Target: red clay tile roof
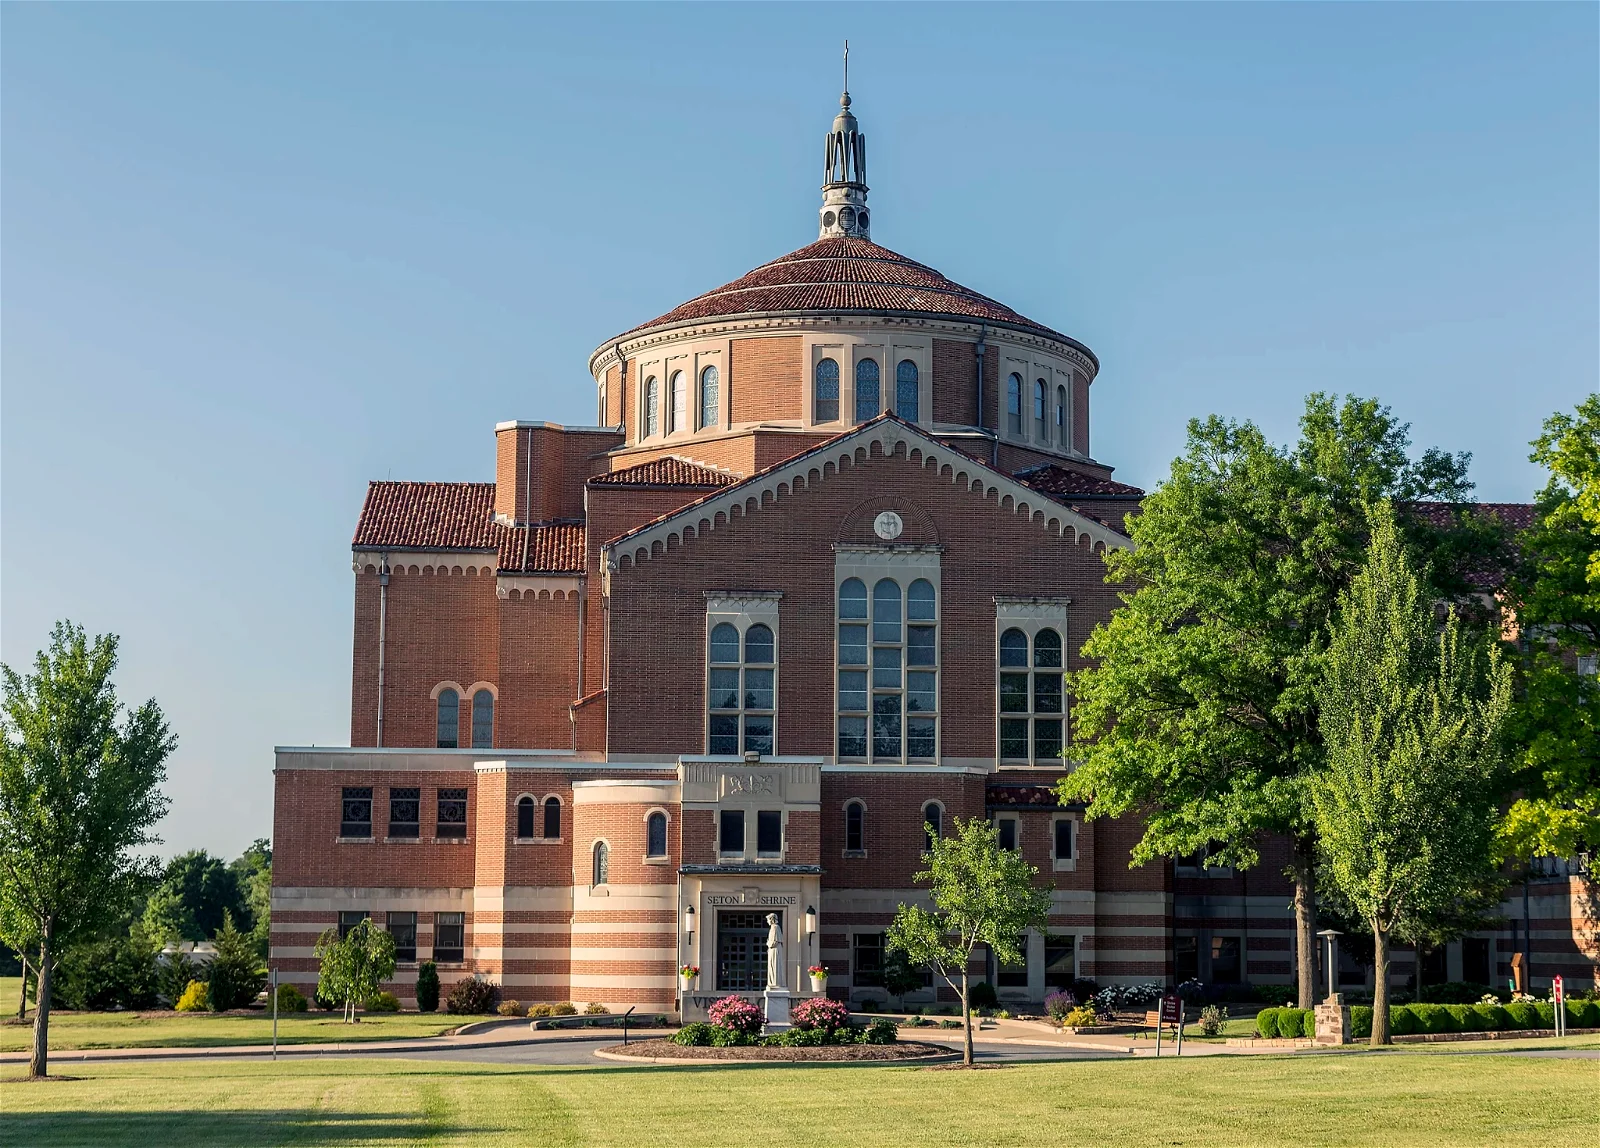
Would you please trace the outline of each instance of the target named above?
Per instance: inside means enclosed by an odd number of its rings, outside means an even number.
[[[588,480],[590,485],[623,486],[672,486],[717,487],[729,485],[738,480],[737,476],[694,463],[675,456],[665,456],[619,470],[602,474]]]
[[[1003,304],[949,280],[937,271],[863,239],[839,237],[820,240],[753,270],[737,280],[688,301],[661,316],[622,334],[618,340],[650,328],[749,314],[820,311],[913,314],[989,321],[1060,339],[1088,352],[1080,343],[1023,316]]]
[[[1534,524],[1535,506],[1531,503],[1454,503],[1429,501],[1406,503],[1404,509],[1432,525],[1442,527],[1449,525],[1451,516],[1454,512],[1465,509],[1487,514],[1499,520],[1515,532],[1528,529]]]
[[[1015,476],[1023,484],[1059,500],[1075,496],[1082,498],[1103,497],[1142,498],[1145,493],[1142,489],[1106,478],[1101,478],[1078,469],[1058,464],[1045,464],[1018,471]]]
[[[494,483],[371,482],[351,546],[359,550],[496,551],[499,570],[516,573],[581,573],[584,569],[584,526],[580,523],[556,523],[514,528],[493,521]]]

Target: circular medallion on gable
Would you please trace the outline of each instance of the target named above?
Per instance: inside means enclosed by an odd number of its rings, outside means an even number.
[[[900,536],[903,531],[904,525],[901,516],[893,510],[885,510],[878,514],[874,521],[874,531],[879,538],[887,541],[891,541]]]

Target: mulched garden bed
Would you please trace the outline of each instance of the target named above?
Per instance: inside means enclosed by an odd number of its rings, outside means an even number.
[[[892,1061],[951,1054],[949,1048],[916,1042],[904,1041],[886,1045],[831,1045],[807,1047],[747,1046],[718,1047],[714,1046],[682,1046],[662,1037],[609,1046],[602,1051],[613,1055],[642,1058],[747,1061]]]

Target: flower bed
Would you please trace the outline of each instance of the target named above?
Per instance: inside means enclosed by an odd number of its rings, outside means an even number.
[[[802,1046],[784,1046],[757,1044],[722,1046],[684,1046],[663,1037],[610,1046],[602,1050],[608,1057],[672,1060],[703,1060],[799,1062],[899,1061],[952,1056],[951,1049],[919,1042],[899,1042],[891,1044],[837,1044]]]

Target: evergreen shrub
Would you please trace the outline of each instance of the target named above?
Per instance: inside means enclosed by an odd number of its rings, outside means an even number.
[[[1390,1031],[1392,1035],[1411,1035],[1422,1031],[1419,1020],[1410,1006],[1402,1005],[1390,1007],[1389,1012]]]
[[[969,985],[968,998],[969,1006],[974,1010],[981,1008],[993,1008],[998,1007],[998,999],[996,991],[993,985],[986,981],[978,981]]]
[[[440,995],[440,986],[436,963],[431,960],[425,960],[419,964],[415,992],[419,1012],[430,1013],[437,1011]]]
[[[1549,1002],[1541,1001],[1534,1004],[1537,1015],[1539,1028],[1553,1029],[1555,1025],[1555,1014],[1554,1005]]]
[[[1433,1004],[1415,1004],[1407,1006],[1416,1018],[1419,1032],[1427,1034],[1435,1034],[1455,1031],[1453,1018],[1447,1010],[1446,1006]]]
[[[277,992],[277,1008],[280,1013],[303,1013],[309,1010],[309,1001],[302,992],[292,984],[279,984]]]
[[[1279,1035],[1278,1022],[1279,1007],[1270,1007],[1261,1010],[1256,1016],[1256,1030],[1260,1037],[1270,1039],[1275,1038]]]
[[[1512,1026],[1512,1017],[1502,1005],[1481,1003],[1471,1006],[1482,1022],[1482,1031],[1506,1030]]]
[[[1352,1039],[1367,1039],[1371,1038],[1374,1011],[1372,1006],[1356,1005],[1351,1007],[1351,1028],[1350,1035]]]
[[[204,982],[192,979],[174,1006],[177,1011],[191,1012],[206,1011],[210,1008],[209,991],[208,987]]]
[[[1539,1014],[1530,1002],[1514,1001],[1502,1006],[1512,1019],[1512,1028],[1519,1030],[1531,1030],[1539,1027]]]
[[[498,985],[473,975],[457,982],[451,989],[446,1001],[446,1013],[461,1015],[478,1015],[487,1014],[493,1009],[498,992]]]
[[[400,1003],[398,998],[395,994],[385,991],[380,991],[365,1004],[365,1010],[374,1013],[398,1013],[400,1009]]]
[[[497,1008],[498,1015],[511,1017],[524,1015],[524,1007],[520,1001],[512,999],[502,1001]]]
[[[1453,1022],[1453,1031],[1464,1032],[1484,1031],[1485,1021],[1472,1004],[1450,1004],[1443,1006],[1450,1015]]]
[[[568,1016],[577,1015],[577,1010],[575,1005],[570,1002],[557,1002],[551,1006],[551,1015],[556,1016]]]

